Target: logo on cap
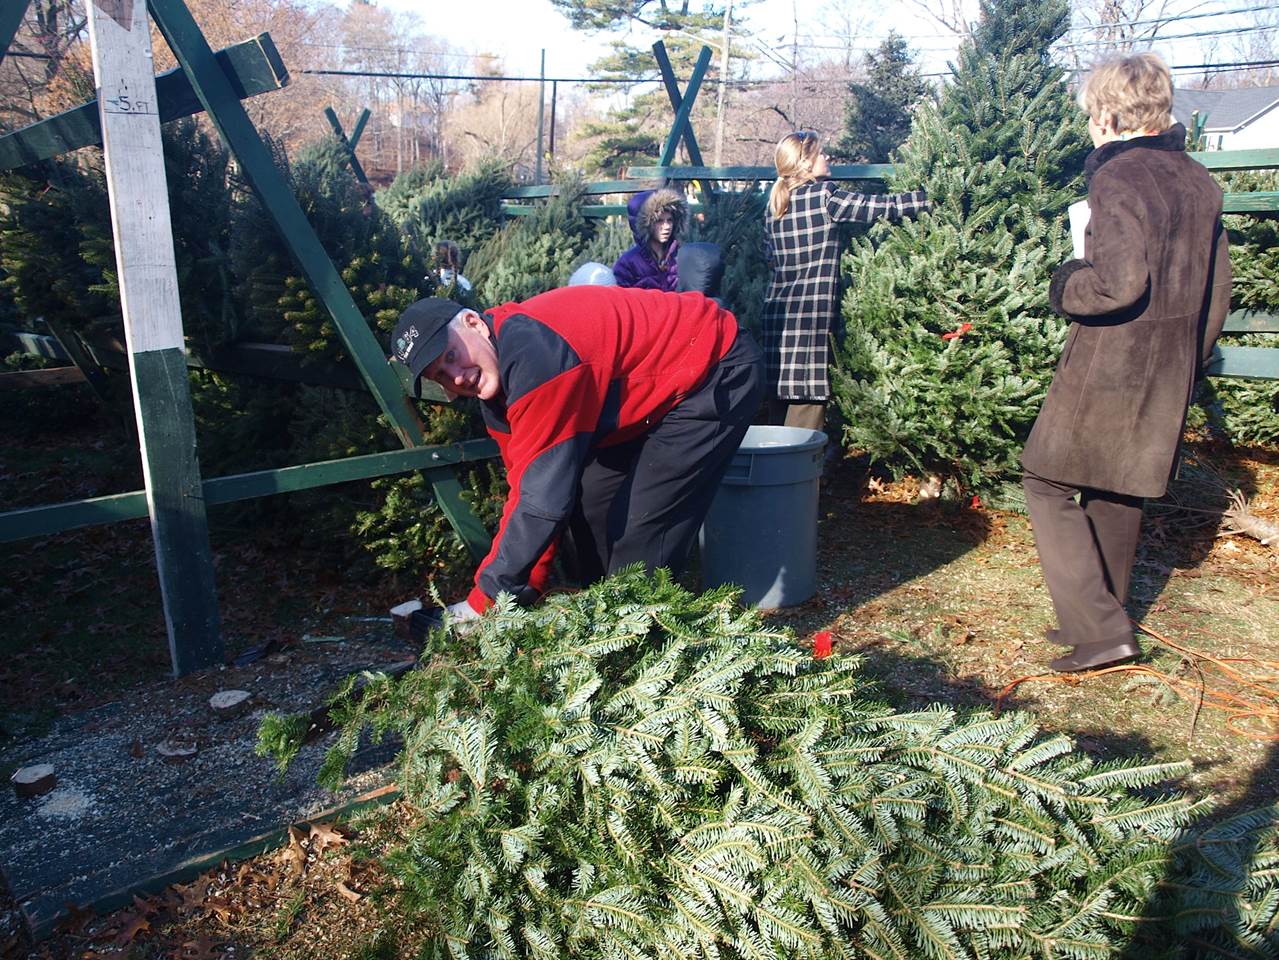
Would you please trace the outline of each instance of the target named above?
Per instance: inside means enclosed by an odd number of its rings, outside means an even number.
[[[419,335],[418,329],[414,326],[410,326],[396,341],[395,346],[396,355],[400,362],[407,364],[409,357],[416,345]]]

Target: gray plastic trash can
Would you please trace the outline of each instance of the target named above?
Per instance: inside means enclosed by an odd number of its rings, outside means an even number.
[[[826,435],[820,431],[780,426],[750,426],[718,490],[699,535],[703,577],[707,588],[731,582],[744,588],[742,602],[765,608],[792,606],[808,600],[816,590],[817,509]]]

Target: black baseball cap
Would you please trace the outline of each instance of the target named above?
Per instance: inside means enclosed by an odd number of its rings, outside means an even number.
[[[413,395],[421,398],[421,378],[423,371],[445,351],[448,340],[448,324],[464,307],[454,301],[444,298],[426,298],[411,304],[401,315],[392,334],[391,346],[393,358],[404,364],[413,375]]]

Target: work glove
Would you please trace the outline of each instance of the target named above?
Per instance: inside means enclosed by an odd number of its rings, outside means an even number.
[[[460,634],[468,632],[475,627],[474,621],[478,621],[481,616],[466,599],[449,605],[445,609],[446,619],[452,628]]]

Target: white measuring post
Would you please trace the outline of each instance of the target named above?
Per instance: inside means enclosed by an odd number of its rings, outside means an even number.
[[[156,96],[152,50],[145,0],[89,0],[88,19],[119,283],[146,492],[174,674],[180,675],[220,662],[223,656],[212,559],[196,446],[178,292],[176,268]]]

